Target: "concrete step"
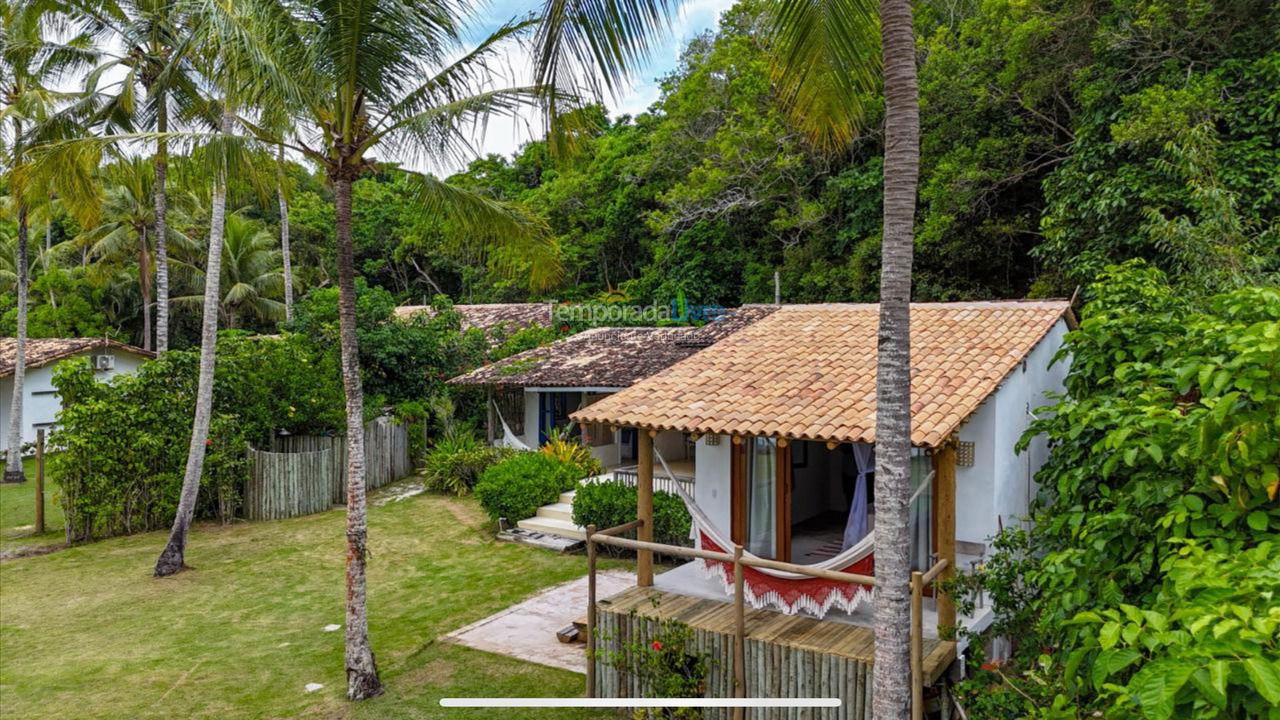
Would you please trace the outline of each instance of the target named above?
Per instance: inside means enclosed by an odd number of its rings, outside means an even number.
[[[560,553],[576,552],[583,547],[584,542],[580,540],[517,528],[512,528],[498,533],[497,538],[502,541],[515,542]]]
[[[576,491],[569,491],[560,494],[559,498],[559,502],[565,504],[572,505],[576,496]]]
[[[517,522],[518,528],[525,530],[580,540],[585,540],[585,529],[575,525],[570,521],[546,517],[534,517]]]
[[[542,518],[548,518],[568,521],[572,521],[572,515],[573,507],[571,503],[565,503],[561,502],[547,505],[541,507],[536,511],[536,516]]]

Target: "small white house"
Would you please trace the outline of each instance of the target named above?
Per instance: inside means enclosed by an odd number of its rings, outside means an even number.
[[[486,387],[490,394],[489,442],[535,448],[544,444],[552,430],[563,429],[580,436],[607,470],[635,465],[637,436],[630,429],[616,429],[603,425],[582,427],[570,420],[570,414],[659,372],[776,310],[776,306],[752,305],[734,309],[703,326],[607,327],[590,329],[485,366],[449,381],[453,385]],[[685,471],[692,475],[693,446],[682,432],[662,434],[654,441],[676,472]]]
[[[37,429],[53,426],[61,409],[60,400],[52,383],[53,369],[58,361],[73,357],[88,356],[100,379],[104,380],[117,374],[134,372],[142,363],[155,356],[149,351],[106,338],[48,338],[44,339],[28,339],[26,346],[26,358],[23,388],[23,443],[34,443]],[[7,450],[16,356],[16,338],[0,338],[0,450]]]
[[[572,421],[626,429],[652,437],[681,432],[693,447],[695,516],[704,546],[741,544],[755,556],[802,565],[821,564],[867,542],[875,524],[874,472],[878,305],[790,305],[652,376],[572,413]],[[990,552],[990,541],[1002,528],[1024,522],[1036,490],[1033,477],[1048,455],[1042,438],[1020,454],[1014,448],[1049,392],[1062,392],[1068,362],[1052,362],[1073,319],[1066,301],[917,303],[911,306],[912,442],[912,563],[924,571],[940,556],[962,571]]]

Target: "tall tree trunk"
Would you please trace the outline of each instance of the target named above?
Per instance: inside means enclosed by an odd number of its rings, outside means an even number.
[[[205,277],[199,374],[195,412],[180,500],[168,543],[158,559],[154,572],[157,577],[173,575],[185,567],[185,549],[196,503],[203,466],[212,412],[222,252],[225,217],[227,174],[225,163],[222,175],[216,182],[212,195],[212,211]],[[222,120],[222,132],[230,135],[233,125],[233,115],[228,102]]]
[[[169,283],[167,245],[167,141],[163,136],[157,140],[157,150],[154,160],[155,175],[154,184],[154,200],[156,243],[156,317],[155,346],[158,353],[165,353],[168,348],[169,320]],[[168,128],[167,97],[161,90],[157,105],[157,132],[166,133]]]
[[[882,259],[877,371],[875,572],[878,580],[875,613],[875,649],[873,683],[873,710],[876,720],[899,720],[909,715],[911,698],[909,660],[910,624],[910,539],[908,521],[910,485],[910,306],[914,218],[916,202],[919,156],[919,114],[912,12],[909,0],[881,0],[881,24],[886,106]]]
[[[45,246],[45,251],[42,260],[43,269],[46,274],[49,272],[49,261],[51,253],[52,243],[51,218],[46,221]],[[52,309],[57,310],[56,297],[51,282],[48,289],[49,302]]]
[[[140,231],[139,275],[143,314],[143,350],[152,350],[151,294],[150,259],[149,260],[147,230],[144,225]]]
[[[294,292],[289,241],[289,208],[285,190],[284,155],[283,145],[278,150],[278,193],[280,216],[281,247],[283,268],[285,314],[286,323],[291,323],[293,318],[293,306]]]
[[[23,398],[24,392],[29,272],[28,259],[28,219],[25,205],[20,196],[17,200],[18,206],[18,232],[16,257],[17,293],[16,344],[10,415],[7,440],[7,450],[4,483],[20,483],[26,480],[22,464]]]
[[[356,330],[356,297],[352,237],[352,177],[340,175],[334,179],[335,191],[341,361],[346,399],[348,460],[347,473],[346,637],[345,654],[349,698],[355,700],[370,698],[381,693],[382,689],[369,639],[366,594],[367,530],[364,441],[363,400]]]

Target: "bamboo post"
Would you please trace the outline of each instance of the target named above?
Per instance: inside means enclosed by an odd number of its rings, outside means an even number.
[[[956,441],[954,437],[934,454],[936,515],[935,522],[938,559],[948,563],[941,575],[941,580],[946,581],[955,575],[956,559]],[[940,591],[935,583],[934,592],[939,634],[945,627],[953,627],[957,624],[955,604],[949,594]]]
[[[923,720],[924,703],[923,698],[923,628],[922,624],[923,604],[923,574],[917,570],[911,573],[911,624],[910,647],[910,662],[912,697],[911,714],[912,720]]]
[[[638,440],[637,505],[637,519],[643,522],[638,529],[637,539],[643,542],[653,542],[653,475],[654,469],[653,434],[637,428]],[[649,587],[653,585],[653,551],[645,549],[637,552],[637,587]]]
[[[35,512],[35,533],[42,535],[45,531],[44,469],[45,428],[37,428],[36,453]]]
[[[734,654],[735,698],[746,698],[745,645],[744,570],[742,563],[743,548],[741,544],[735,544],[734,553],[735,621]],[[735,707],[733,713],[734,720],[744,720],[744,707]]]
[[[597,592],[596,581],[596,569],[597,549],[593,537],[596,532],[596,525],[588,525],[585,532],[588,567],[588,591],[586,625],[586,656],[587,662],[586,685],[586,697],[590,698],[595,697],[596,687],[596,596]]]

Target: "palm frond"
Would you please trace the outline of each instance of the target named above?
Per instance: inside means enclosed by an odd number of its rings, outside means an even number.
[[[563,276],[559,245],[543,220],[521,206],[504,203],[476,192],[446,183],[432,176],[413,174],[406,180],[419,205],[426,211],[436,214],[454,227],[457,240],[490,251],[490,257],[497,259],[497,269],[504,274],[513,275],[523,270],[526,262],[529,270],[528,285],[535,290],[543,290],[551,286]],[[505,248],[508,252],[494,253],[495,248]]]
[[[867,98],[876,94],[880,69],[878,5],[871,0],[778,0],[773,9],[773,75],[790,118],[819,146],[829,150],[843,149],[853,141],[865,120]]]

